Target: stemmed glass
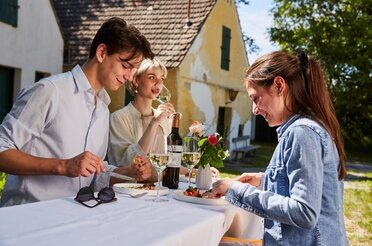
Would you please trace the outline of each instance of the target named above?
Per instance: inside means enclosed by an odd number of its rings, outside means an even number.
[[[171,94],[168,88],[164,85],[163,85],[161,90],[158,96],[156,96],[156,100],[161,104],[163,103],[170,102]],[[176,114],[180,114],[180,117],[182,117],[182,114],[179,112],[174,112],[173,114],[168,117],[171,118]]]
[[[163,171],[164,171],[168,164],[171,158],[170,154],[167,152],[166,143],[166,139],[165,135],[157,134],[151,147],[149,155],[150,162],[157,172],[158,176],[158,181],[156,198],[154,199],[149,199],[157,202],[168,201],[168,200],[160,198],[159,191],[161,187],[160,184],[160,178]]]
[[[192,137],[184,137],[183,140],[183,150],[181,160],[182,165],[186,167],[188,170],[188,187],[190,187],[192,170],[194,166],[198,164],[200,157],[200,153],[198,145],[198,141],[196,138]]]
[[[162,89],[159,94],[156,98],[157,101],[162,104],[163,103],[169,102],[171,97],[171,94],[169,90],[164,85],[163,84]]]

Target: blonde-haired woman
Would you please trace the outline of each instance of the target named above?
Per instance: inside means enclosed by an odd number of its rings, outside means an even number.
[[[155,110],[152,106],[152,102],[159,94],[163,87],[163,81],[167,75],[167,70],[163,63],[158,58],[143,60],[136,72],[133,81],[128,84],[128,89],[134,97],[133,101],[123,108],[112,113],[110,120],[110,136],[108,156],[110,163],[114,163],[119,166],[125,166],[130,164],[136,155],[146,157],[148,153],[156,135],[161,135],[168,136],[172,128],[172,117],[168,117],[175,112],[174,106],[170,102],[162,103]],[[216,168],[211,167],[212,176],[218,176],[219,172]],[[158,178],[154,168],[150,180],[154,181]],[[188,169],[181,167],[180,174],[186,174]],[[149,159],[145,158],[146,162]]]
[[[129,92],[134,96],[134,100],[123,108],[112,113],[110,120],[110,136],[108,156],[109,161],[119,166],[125,166],[130,164],[136,155],[145,157],[149,153],[152,142],[157,134],[161,134],[165,136],[169,135],[171,131],[171,119],[168,117],[175,112],[174,107],[170,102],[160,104],[156,109],[152,107],[152,103],[163,87],[163,81],[167,75],[167,70],[163,63],[158,58],[148,59],[143,60],[135,75],[133,80],[129,83],[128,88]],[[156,180],[157,176],[154,169],[150,180]]]

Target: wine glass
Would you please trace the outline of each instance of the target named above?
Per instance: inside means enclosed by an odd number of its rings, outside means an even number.
[[[160,178],[163,171],[164,171],[168,164],[171,158],[170,154],[167,151],[166,144],[167,144],[165,135],[160,134],[156,134],[158,135],[155,135],[154,141],[151,147],[149,155],[149,159],[152,165],[155,169],[157,171],[158,177],[158,181],[156,198],[154,199],[149,199],[157,202],[168,201],[168,200],[160,198],[159,193],[160,187],[161,189],[160,182]]]
[[[156,96],[156,99],[160,104],[165,103],[170,101],[171,95],[170,91],[163,85],[162,89],[159,94],[160,95]]]
[[[170,102],[171,94],[168,88],[164,85],[163,85],[161,90],[158,96],[156,96],[156,100],[161,104],[163,103]],[[183,115],[179,112],[175,112],[169,116],[169,118],[173,118],[175,114],[179,114],[181,118],[182,116]]]
[[[200,157],[200,153],[198,145],[198,141],[196,138],[192,137],[184,137],[183,140],[183,150],[181,158],[181,164],[184,166],[188,169],[188,187],[190,187],[192,170],[194,166],[198,164]]]

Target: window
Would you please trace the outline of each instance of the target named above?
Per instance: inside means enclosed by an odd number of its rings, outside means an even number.
[[[231,30],[228,28],[224,26],[222,28],[222,37],[221,56],[221,68],[228,71],[229,70],[230,54],[230,46],[231,34]]]
[[[0,66],[0,124],[6,115],[11,109],[13,101],[13,97],[14,77],[14,69],[6,67]]]
[[[50,73],[38,72],[37,70],[35,73],[35,82],[37,82],[42,79],[46,77],[50,76]]]
[[[239,137],[243,136],[244,126],[244,124],[239,124],[238,129],[238,137]]]
[[[18,0],[1,0],[0,3],[0,21],[4,22],[11,25],[15,27],[17,27],[18,9]]]

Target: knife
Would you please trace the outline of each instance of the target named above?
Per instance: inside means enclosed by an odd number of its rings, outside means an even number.
[[[112,177],[113,177],[124,180],[128,181],[132,181],[136,182],[136,179],[133,178],[125,175],[119,174],[114,172],[110,172],[109,176],[110,175]]]

